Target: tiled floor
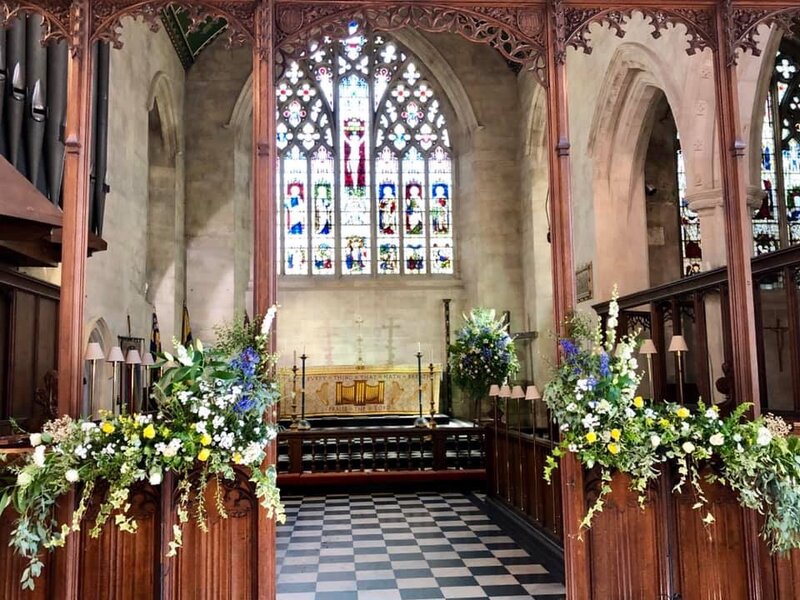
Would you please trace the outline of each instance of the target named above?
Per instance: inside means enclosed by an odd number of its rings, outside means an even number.
[[[443,598],[509,600],[536,598],[554,600],[564,598],[565,591],[562,584],[486,516],[477,497],[458,493],[415,493],[407,494],[339,495],[286,498],[287,523],[278,529],[278,600],[417,600]]]

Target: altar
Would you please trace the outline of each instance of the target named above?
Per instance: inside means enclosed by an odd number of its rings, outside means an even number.
[[[305,368],[305,417],[385,415],[410,415],[419,413],[418,387],[418,370],[416,365],[368,366],[347,365],[310,367]],[[298,370],[296,378],[291,369],[284,368],[278,372],[282,395],[280,410],[281,418],[290,418],[293,413],[299,415],[301,410],[302,373]],[[432,398],[435,413],[439,411],[439,394],[442,364],[434,364],[432,372],[427,364],[422,368],[422,407],[424,415],[430,415]]]

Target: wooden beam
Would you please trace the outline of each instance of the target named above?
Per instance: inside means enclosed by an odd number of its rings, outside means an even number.
[[[719,120],[720,163],[722,179],[723,205],[725,213],[726,249],[728,273],[732,352],[732,367],[734,394],[737,403],[753,402],[752,415],[759,416],[760,407],[753,281],[751,265],[752,246],[745,177],[746,165],[744,155],[745,144],[740,134],[741,128],[738,93],[735,40],[731,40],[733,33],[733,14],[730,0],[720,0],[716,13],[717,45],[715,56],[716,112]],[[758,534],[758,521],[753,511],[743,511],[743,526],[746,543],[746,559],[749,599],[759,600],[763,599],[760,552],[762,546]]]
[[[254,314],[263,316],[277,300],[275,180],[275,100],[274,79],[275,57],[273,44],[274,36],[275,0],[261,0],[256,8],[254,28],[255,42],[253,46],[253,183],[254,247]],[[259,506],[257,521],[257,599],[262,600],[273,600],[276,596],[276,525],[274,519],[268,518],[265,510]],[[266,464],[276,465],[277,460],[277,442],[273,441],[267,448]],[[267,418],[274,423],[277,419],[277,406]],[[274,352],[275,346],[275,328],[270,342]]]
[[[67,67],[68,93],[65,138],[66,151],[64,168],[63,209],[62,282],[59,316],[58,364],[59,370],[59,388],[58,407],[59,413],[79,417],[82,397],[84,298],[89,225],[88,196],[90,164],[90,132],[92,71],[90,38],[92,6],[90,0],[73,0],[70,7],[70,48]],[[72,535],[67,538],[65,546],[54,556],[54,581],[58,582],[59,596],[66,599],[77,598],[79,592],[78,577],[80,536]],[[75,502],[74,491],[66,495],[59,504],[58,515],[60,522],[69,522]]]
[[[565,19],[563,4],[558,0],[553,0],[547,4],[547,37],[548,109],[547,120],[549,187],[551,228],[550,232],[553,290],[554,322],[560,334],[565,334],[565,318],[575,310],[576,290],[573,255],[569,127],[566,74]],[[580,523],[586,508],[582,467],[574,454],[570,453],[561,459],[561,487],[566,588],[568,598],[590,598],[590,577],[588,548],[586,542],[580,539]]]

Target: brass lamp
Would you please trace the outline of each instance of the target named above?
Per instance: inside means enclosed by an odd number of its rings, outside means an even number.
[[[125,360],[120,347],[118,346],[113,346],[109,352],[106,360],[108,363],[112,363],[112,409],[114,414],[119,414],[121,411],[121,398],[117,387],[118,365]]]
[[[128,408],[129,412],[133,412],[137,411],[139,407],[135,406],[135,378],[136,366],[142,364],[141,356],[136,348],[131,348],[128,352],[124,363],[130,367],[130,383],[129,406]]]
[[[669,346],[668,351],[676,354],[677,365],[679,404],[684,404],[684,398],[683,381],[684,377],[683,373],[682,354],[689,351],[686,341],[682,335],[674,335],[671,340]]]
[[[652,356],[658,352],[652,339],[647,338],[643,340],[639,350],[639,354],[646,356],[648,367],[648,376],[651,399],[655,399],[655,393],[653,381]]]

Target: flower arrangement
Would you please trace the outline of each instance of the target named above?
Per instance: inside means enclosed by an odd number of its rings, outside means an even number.
[[[158,409],[154,414],[102,415],[100,422],[62,417],[46,424],[41,433],[30,434],[33,452],[6,468],[12,479],[0,492],[0,515],[10,505],[19,516],[10,541],[18,553],[29,561],[22,575],[22,586],[31,590],[43,567],[40,552],[63,545],[67,535],[79,530],[89,501],[101,480],[107,485],[90,535],[97,537],[109,519],[123,531],[134,532],[138,523],[128,514],[130,489],[139,483],[160,484],[166,471],[174,474],[178,496],[177,519],[168,555],[174,555],[181,544],[182,530],[190,515],[190,506],[201,529],[206,530],[206,503],[190,501],[202,497],[211,478],[233,480],[237,469],[246,469],[256,495],[271,516],[282,522],[285,518],[278,491],[274,466],[263,466],[266,445],[277,436],[275,426],[266,422],[265,413],[280,397],[273,375],[275,359],[268,349],[269,334],[276,310],[273,306],[262,320],[217,329],[218,345],[206,351],[198,340],[192,347],[177,346],[177,355],[164,354],[158,365],[165,369],[153,392]],[[57,523],[54,512],[58,499],[77,485],[79,502],[69,523]],[[225,517],[221,486],[217,484],[216,507],[221,516]]]
[[[450,365],[455,383],[473,397],[486,393],[491,383],[503,382],[520,368],[517,359],[513,340],[507,330],[507,325],[501,320],[496,319],[495,311],[482,308],[474,308],[469,315],[464,315],[465,325],[457,331],[455,343],[450,346]]]
[[[601,510],[608,493],[613,472],[618,471],[631,476],[631,490],[638,492],[640,504],[644,505],[648,485],[660,475],[659,465],[668,461],[677,463],[678,480],[673,491],[679,491],[688,483],[696,497],[695,510],[706,506],[703,482],[716,482],[729,486],[736,494],[741,505],[765,515],[762,535],[774,553],[800,548],[800,439],[788,435],[789,429],[780,418],[772,416],[750,420],[744,418],[750,405],[741,405],[728,417],[722,418],[717,407],[699,403],[696,409],[668,402],[651,403],[636,394],[641,379],[634,353],[638,347],[635,334],[616,339],[619,306],[614,295],[604,336],[602,327],[578,315],[568,322],[569,337],[559,340],[562,361],[553,379],[545,388],[544,397],[561,432],[561,441],[547,461],[545,477],[548,481],[557,464],[556,458],[572,451],[586,468],[599,468],[602,482],[599,496],[582,521],[581,527],[589,527],[594,515]],[[710,526],[715,517],[707,511],[703,521]],[[712,463],[715,469],[702,468]]]

